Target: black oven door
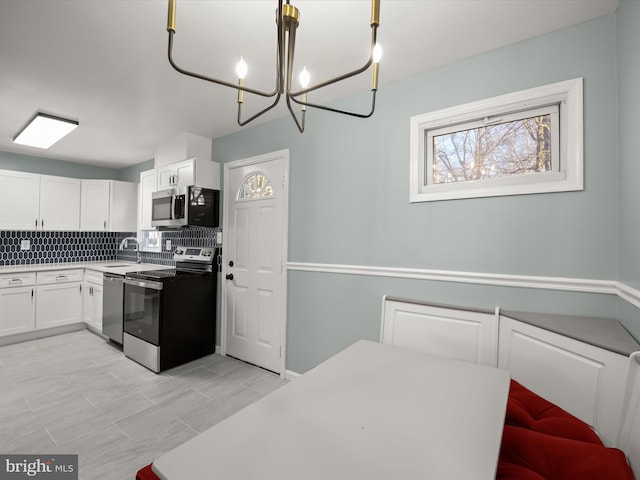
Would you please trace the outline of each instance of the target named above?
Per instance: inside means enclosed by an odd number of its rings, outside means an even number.
[[[146,280],[125,277],[124,282],[124,292],[123,325],[124,332],[128,333],[145,341],[157,346],[159,345],[160,335],[162,290],[163,283]]]

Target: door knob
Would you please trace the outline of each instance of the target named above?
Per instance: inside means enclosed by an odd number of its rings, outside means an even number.
[[[229,273],[231,274],[227,274],[226,277],[227,280],[233,280],[234,277],[233,274]]]

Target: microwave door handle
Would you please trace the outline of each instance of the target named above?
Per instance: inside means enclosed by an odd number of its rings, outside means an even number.
[[[176,202],[176,195],[172,195],[171,198],[171,205],[170,210],[171,208],[171,212],[170,216],[171,220],[175,220],[176,218],[175,212]]]

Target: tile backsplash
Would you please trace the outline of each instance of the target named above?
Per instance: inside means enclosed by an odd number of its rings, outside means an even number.
[[[142,262],[166,265],[174,265],[173,255],[174,251],[177,246],[195,247],[214,247],[214,229],[205,227],[192,227],[180,229],[175,231],[163,231],[161,242],[162,252],[148,252],[144,251],[140,252]],[[131,241],[127,250],[117,250],[117,260],[136,261],[136,251]],[[130,236],[136,237],[136,232],[131,232],[127,233],[119,233],[116,249],[123,238]],[[171,246],[169,250],[166,247],[168,239]]]
[[[38,264],[119,260],[136,261],[136,253],[132,242],[129,243],[132,248],[125,250],[118,250],[120,243],[125,237],[136,236],[136,232],[96,232],[24,231],[4,231],[0,232],[0,266],[8,266]],[[213,247],[214,230],[210,228],[187,228],[176,231],[162,232],[162,252],[141,252],[142,262],[169,265],[173,265],[173,251],[177,245],[192,246]],[[27,240],[30,248],[22,250],[21,244]],[[165,249],[167,239],[171,241],[171,250]]]

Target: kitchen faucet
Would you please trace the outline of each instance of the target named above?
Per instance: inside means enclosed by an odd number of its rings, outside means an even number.
[[[129,240],[133,240],[135,242],[136,258],[136,263],[141,263],[140,244],[139,240],[135,237],[125,237],[121,242],[119,248],[119,250],[124,250],[125,245],[128,245]]]

